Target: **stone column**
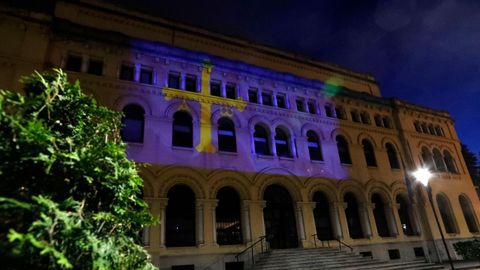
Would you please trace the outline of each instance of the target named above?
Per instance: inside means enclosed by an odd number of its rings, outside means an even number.
[[[145,229],[147,233],[144,237],[148,237],[148,246],[154,248],[165,247],[165,224],[166,220],[165,217],[166,207],[168,203],[168,198],[150,198],[146,197],[145,200],[148,203],[150,211],[153,217],[159,218],[159,224],[150,227]]]
[[[396,220],[397,235],[401,237],[405,236],[404,231],[403,233],[402,223],[399,215],[398,212],[400,208],[400,204],[396,203],[392,204],[392,209],[395,222]],[[414,225],[412,223],[412,230]]]
[[[301,202],[297,202],[295,205],[295,213],[297,230],[299,241],[302,245],[303,247],[303,242],[305,241],[305,237],[304,218],[303,213],[302,204]]]
[[[139,82],[140,80],[140,75],[141,65],[139,64],[135,64],[134,67],[134,81]]]
[[[218,204],[218,200],[214,199],[210,200],[205,200],[203,201],[204,205],[204,209],[205,223],[204,221],[205,231],[204,230],[205,235],[204,238],[206,243],[213,246],[218,246],[217,242],[216,223],[216,208]]]
[[[346,209],[346,204],[342,202],[332,202],[334,203],[330,203],[330,220],[331,218],[333,232],[336,239],[343,239],[343,236],[340,215],[341,210],[344,214],[345,207]]]
[[[222,80],[221,83],[220,89],[220,93],[222,97],[226,97],[226,85],[225,81]]]
[[[340,221],[339,224],[343,224],[345,226],[339,226],[342,228],[340,228],[342,232],[344,238],[349,238],[351,239],[349,230],[348,225],[348,223],[345,211],[348,206],[348,203],[344,202],[338,202],[338,209],[337,209],[339,216]]]
[[[316,230],[315,221],[313,210],[315,208],[316,204],[315,202],[298,202],[297,204],[301,206],[303,210],[302,212],[303,216],[303,220],[305,239],[302,244],[303,244],[303,247],[312,247],[313,243],[312,241],[313,239],[312,234],[316,234]]]
[[[246,243],[250,243],[252,240],[251,232],[250,215],[250,201],[246,200],[242,200],[241,213],[241,222],[243,242]]]
[[[205,245],[204,236],[204,200],[198,199],[196,201],[196,213],[195,217],[196,221],[196,243],[197,247],[201,247]]]
[[[389,227],[390,236],[397,237],[399,234],[397,229],[397,225],[398,223],[395,218],[395,214],[393,211],[397,212],[393,209],[397,209],[394,207],[393,208],[391,203],[387,203],[386,205],[385,203],[385,212],[387,223]]]
[[[275,140],[275,129],[271,130],[270,131],[270,143],[269,148],[270,146],[272,156],[277,156]]]
[[[181,90],[185,90],[185,85],[186,75],[183,73],[181,73],[180,76],[180,88]]]
[[[259,201],[249,201],[250,207],[250,218],[252,241],[256,241],[260,236],[265,236],[266,234],[264,219],[263,209],[266,207],[266,201],[261,200]]]
[[[364,235],[368,238],[376,237],[380,237],[377,226],[375,216],[373,212],[377,204],[373,203],[363,203],[365,204],[360,204],[359,208],[360,214],[360,219],[362,223],[362,228],[364,228],[361,213],[361,209],[365,209],[366,215],[369,221],[372,221],[370,225],[371,233],[370,237],[369,235],[368,237],[367,230],[364,229]],[[363,205],[366,207],[362,208],[362,206]]]
[[[360,203],[359,206],[359,215],[360,221],[362,225],[363,233],[365,238],[372,238],[372,228],[370,222],[370,217],[369,219],[370,212],[373,216],[372,208],[372,204],[370,203]],[[375,232],[376,230],[376,226],[374,226]],[[378,232],[376,232],[376,235],[378,235]]]
[[[412,203],[411,206],[411,207],[408,212],[409,213],[409,217],[411,222],[413,231],[414,231],[415,235],[421,235],[422,233],[422,229],[420,219],[420,215],[418,211],[418,205],[420,205],[416,203]]]

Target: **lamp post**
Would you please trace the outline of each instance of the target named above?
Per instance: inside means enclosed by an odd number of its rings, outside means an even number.
[[[433,202],[432,195],[432,190],[429,181],[432,175],[432,173],[426,168],[421,168],[416,171],[412,173],[416,180],[422,183],[425,188],[426,186],[430,204],[432,208],[437,226],[440,233],[445,250],[452,270],[455,270],[454,265],[452,260],[450,254],[444,235],[439,222],[438,216],[435,209]],[[435,239],[432,240],[435,241]]]

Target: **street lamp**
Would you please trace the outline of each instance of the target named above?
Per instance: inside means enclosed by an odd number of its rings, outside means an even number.
[[[427,169],[429,168],[421,168],[416,171],[412,173],[416,180],[422,183],[425,188],[426,186],[427,190],[428,196],[434,215],[436,223],[442,239],[443,244],[445,248],[450,265],[452,270],[455,270],[454,265],[450,255],[444,235],[439,222],[438,216],[435,209],[433,202],[432,195],[432,190],[429,181],[432,176],[432,173]]]

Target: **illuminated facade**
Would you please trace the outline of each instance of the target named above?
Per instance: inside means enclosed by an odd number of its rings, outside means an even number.
[[[224,269],[225,262],[234,261],[234,255],[262,236],[267,235],[271,248],[315,247],[314,237],[323,240],[341,239],[359,252],[371,252],[374,258],[389,260],[389,250],[396,250],[402,261],[424,256],[434,261],[445,255],[425,191],[408,173],[425,164],[435,171],[432,187],[435,201],[449,244],[478,235],[480,204],[460,151],[460,145],[450,114],[395,99],[383,98],[373,77],[327,64],[297,57],[291,54],[202,30],[88,1],[76,3],[57,1],[53,13],[23,12],[2,6],[1,36],[11,37],[0,45],[0,87],[15,90],[20,75],[54,67],[62,67],[102,104],[125,113],[122,135],[128,146],[128,156],[137,162],[150,164],[140,171],[145,183],[144,195],[153,215],[160,217],[161,224],[144,231],[144,240],[154,262],[164,269],[176,265],[194,265],[196,269]],[[460,259],[451,248],[454,259]]]

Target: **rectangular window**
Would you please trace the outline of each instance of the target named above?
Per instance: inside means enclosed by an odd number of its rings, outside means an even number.
[[[213,81],[210,82],[210,93],[211,95],[220,97],[221,95],[221,85],[220,81],[211,80]]]
[[[316,114],[316,109],[315,102],[313,100],[309,100],[307,104],[309,113],[312,114]]]
[[[267,92],[262,92],[262,101],[263,105],[272,106],[273,106],[272,97],[271,93]]]
[[[296,99],[296,103],[297,111],[304,112],[305,112],[304,101],[301,99]]]
[[[236,89],[235,84],[231,83],[228,83],[226,86],[226,98],[232,99],[236,99]]]
[[[422,247],[414,247],[414,251],[415,257],[423,257],[425,256],[424,251]]]
[[[359,113],[354,111],[351,112],[351,117],[353,122],[357,122],[357,123],[361,122]]]
[[[277,107],[280,108],[286,108],[286,100],[285,95],[281,94],[280,94],[276,96],[277,100]]]
[[[134,65],[122,64],[120,72],[120,78],[121,80],[134,81]]]
[[[346,118],[346,117],[345,113],[343,109],[339,107],[335,107],[335,113],[337,118],[340,119],[345,120]]]
[[[400,259],[400,253],[398,249],[392,249],[388,250],[388,252],[390,260],[399,259]]]
[[[249,102],[254,103],[258,103],[258,91],[259,90],[255,89],[252,88],[248,90],[248,92]]]
[[[146,67],[142,67],[140,71],[140,82],[146,84],[152,84],[153,82],[153,73],[152,69]]]
[[[81,70],[82,62],[82,58],[81,56],[73,55],[68,55],[65,67],[65,69],[69,71],[80,72]]]
[[[188,91],[193,92],[197,92],[197,77],[194,75],[187,75],[185,79],[185,90]]]
[[[98,59],[89,59],[89,61],[87,73],[100,76],[103,74],[103,61]]]
[[[180,89],[180,74],[176,72],[170,72],[168,76],[168,86],[169,88]]]
[[[331,105],[328,104],[324,106],[325,110],[325,115],[328,117],[334,117],[333,112],[333,110],[332,105]]]

